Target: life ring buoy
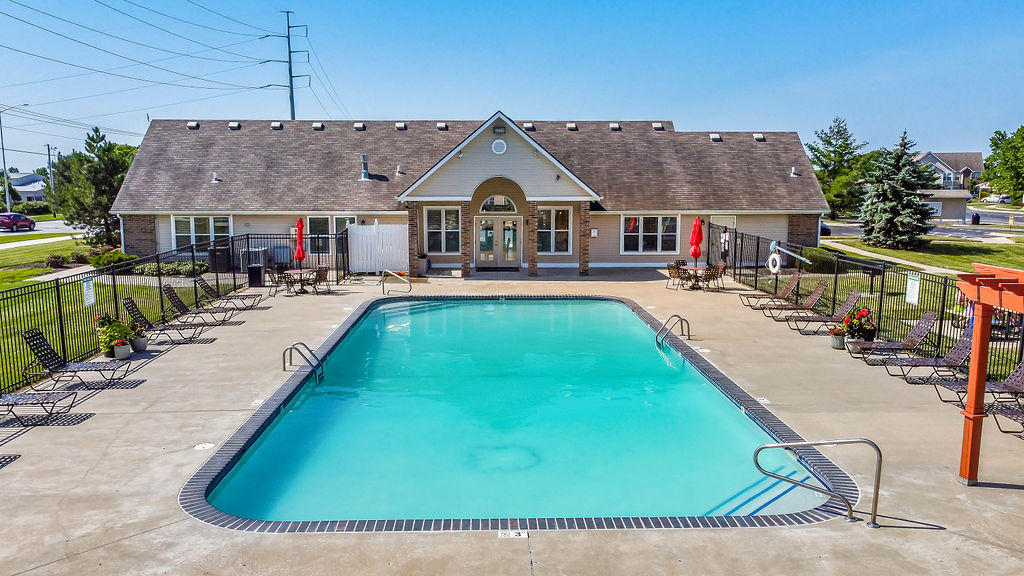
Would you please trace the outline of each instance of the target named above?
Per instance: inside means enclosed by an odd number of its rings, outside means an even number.
[[[774,274],[778,274],[781,270],[782,264],[781,258],[778,253],[772,253],[769,257],[767,261],[766,266],[770,272]]]

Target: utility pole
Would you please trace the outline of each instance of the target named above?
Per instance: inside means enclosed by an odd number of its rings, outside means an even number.
[[[53,176],[51,154],[51,145],[46,143],[47,151],[47,164],[49,184],[49,189],[52,197],[45,199],[48,200],[53,200],[55,197],[55,192],[53,182]]]
[[[304,50],[292,50],[292,29],[303,28],[307,36],[309,28],[305,25],[290,25],[290,15],[294,13],[293,11],[282,11],[286,16],[286,33],[284,36],[286,40],[287,52],[288,82],[290,113],[290,119],[295,121],[294,79],[302,77],[309,78],[309,75],[295,75],[293,72],[293,54],[300,53],[306,53],[308,63],[308,51]]]
[[[6,161],[5,148],[3,140],[2,117],[2,113],[20,106],[27,106],[27,104],[17,104],[0,109],[0,157],[2,157],[2,163],[4,183],[4,189],[6,208],[7,211],[12,211],[13,207],[10,192],[9,176]]]

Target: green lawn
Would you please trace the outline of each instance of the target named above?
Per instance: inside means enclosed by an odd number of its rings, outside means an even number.
[[[45,214],[43,215],[39,215],[31,216],[29,217],[38,222],[57,220],[62,220],[63,216],[59,214],[56,216],[49,214]]]
[[[61,232],[59,233],[29,233],[5,234],[0,237],[0,244],[17,242],[64,236],[69,236],[74,233]]]
[[[29,246],[0,250],[0,268],[43,262],[48,255],[58,253],[68,256],[73,251],[85,251],[88,247],[83,240],[70,239],[60,241]]]
[[[1017,242],[1013,244],[991,244],[969,241],[932,241],[919,248],[912,250],[898,250],[874,247],[857,240],[842,240],[841,244],[883,255],[891,256],[927,265],[949,268],[960,271],[973,272],[972,263],[976,262],[1019,269],[1024,268],[1024,243]]]
[[[52,268],[28,268],[26,269],[0,270],[0,291],[12,288],[15,288],[26,285],[24,281],[30,278],[52,272]]]

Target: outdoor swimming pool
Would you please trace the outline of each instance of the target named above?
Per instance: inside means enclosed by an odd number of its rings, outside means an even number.
[[[232,526],[278,531],[273,526],[306,524],[308,528],[337,521],[372,521],[350,529],[435,529],[432,519],[456,519],[455,528],[488,528],[488,520],[462,525],[460,519],[550,519],[553,527],[621,527],[669,527],[686,525],[686,518],[780,518],[823,505],[821,495],[764,477],[753,467],[752,454],[758,445],[777,441],[735,403],[759,406],[697,354],[677,341],[679,349],[655,347],[651,319],[637,306],[610,299],[485,299],[403,299],[374,303],[352,325],[342,326],[324,362],[324,379],[309,378],[279,392],[283,407],[257,415],[190,482],[223,517],[261,521]],[[771,451],[761,455],[766,468],[794,479],[818,482],[815,474],[787,452]],[[829,517],[819,509],[805,514],[804,523]],[[188,484],[181,497],[186,510],[191,500]],[[754,525],[743,520],[728,525]]]

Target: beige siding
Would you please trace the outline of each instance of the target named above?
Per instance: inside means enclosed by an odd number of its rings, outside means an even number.
[[[156,216],[156,223],[157,247],[159,252],[168,251],[172,249],[171,230],[171,221],[170,216]]]
[[[232,230],[235,235],[250,234],[287,234],[294,227],[299,216],[286,214],[269,214],[265,215],[232,215]],[[157,216],[156,232],[159,251],[163,251],[172,249],[172,231],[171,216],[167,215]],[[406,224],[408,219],[406,214],[355,214],[357,221],[371,224],[376,220],[381,224]],[[317,214],[313,216],[326,216],[332,218],[332,226],[334,215],[326,215]],[[354,215],[341,213],[337,216],[350,216]]]
[[[680,221],[679,237],[677,243],[680,250],[671,253],[667,252],[642,254],[621,254],[621,214],[604,214],[597,212],[591,212],[591,228],[598,229],[598,237],[590,239],[591,265],[599,268],[601,264],[621,264],[627,267],[632,265],[641,266],[653,264],[663,264],[682,258],[690,259],[687,250],[687,245],[692,217],[683,216]]]
[[[737,215],[737,227],[738,231],[749,234],[776,240],[785,241],[788,239],[788,216],[775,214],[761,215],[741,215]]]
[[[941,199],[942,209],[940,216],[941,219],[946,220],[954,220],[958,221],[966,219],[967,215],[967,200],[963,199]]]

